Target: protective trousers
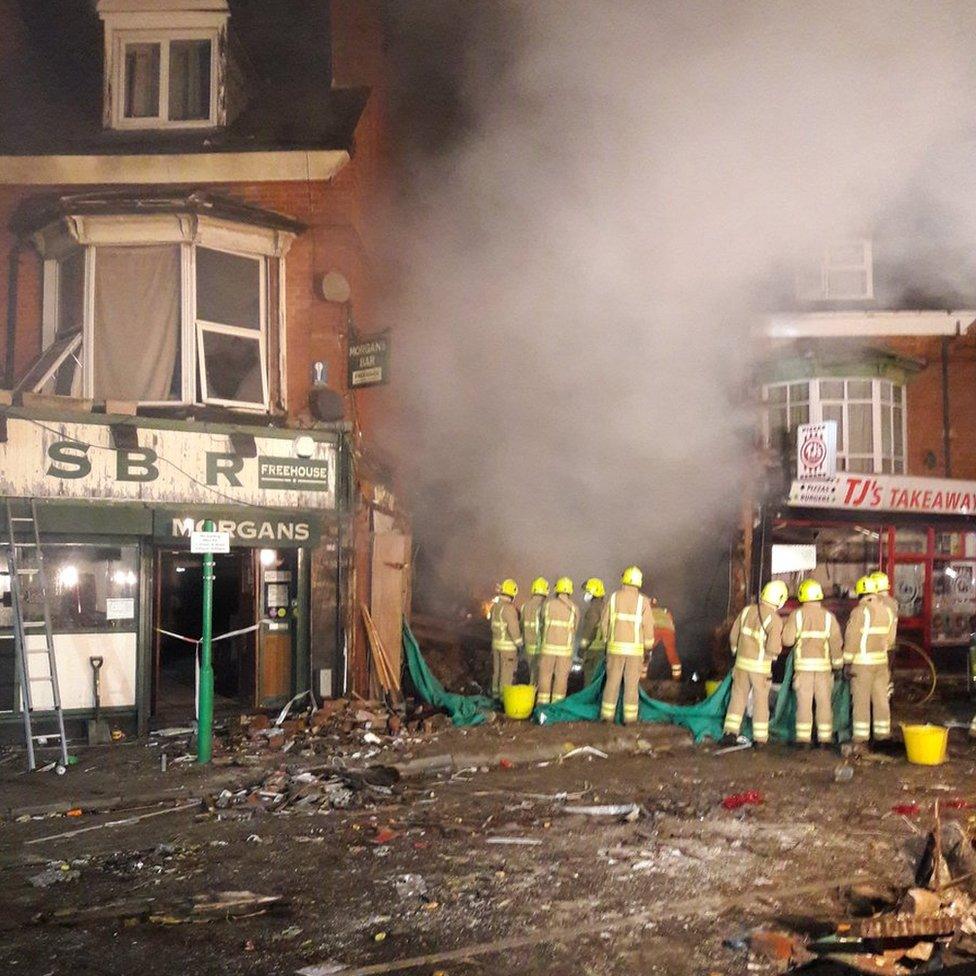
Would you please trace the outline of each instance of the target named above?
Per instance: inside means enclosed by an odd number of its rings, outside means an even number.
[[[599,666],[603,661],[605,656],[605,652],[604,648],[594,649],[591,647],[584,652],[582,662],[584,682],[584,687],[589,685],[592,681]]]
[[[534,685],[537,685],[539,672],[539,653],[527,653],[526,656],[529,672],[529,682]]]
[[[566,696],[568,679],[571,668],[572,660],[571,655],[556,655],[543,653],[539,655],[537,694],[536,700],[538,704],[546,704],[553,703],[563,700]]]
[[[769,719],[769,692],[772,680],[770,675],[751,672],[734,666],[730,701],[725,720],[724,731],[730,734],[739,735],[750,691],[753,691],[753,737],[755,742],[762,743],[768,742]]]
[[[493,649],[492,654],[493,661],[492,684],[492,692],[495,697],[500,697],[502,686],[513,684],[517,663],[517,649]]]
[[[854,664],[851,668],[851,687],[853,710],[853,742],[867,742],[870,737],[873,711],[873,730],[875,740],[887,740],[891,734],[891,721],[888,691],[890,680],[890,672],[887,665],[864,665]]]
[[[833,687],[833,678],[830,671],[802,671],[795,673],[793,683],[797,701],[796,722],[796,741],[800,743],[811,743],[812,737],[815,704],[817,724],[817,739],[822,745],[832,741],[833,732],[831,695]]]
[[[639,695],[639,684],[644,668],[644,660],[642,655],[609,653],[606,657],[606,678],[603,691],[600,715],[602,721],[613,722],[622,685],[623,687],[623,720],[625,725],[638,721]]]

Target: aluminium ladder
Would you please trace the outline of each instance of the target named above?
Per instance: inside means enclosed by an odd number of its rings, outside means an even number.
[[[6,509],[8,564],[12,605],[17,680],[20,690],[29,771],[36,769],[35,743],[58,736],[61,767],[68,766],[67,741],[58,678],[47,584],[37,521],[36,503],[34,499],[8,499]],[[35,711],[33,685],[50,684],[52,707]],[[34,732],[34,723],[36,719],[55,720],[57,730],[40,735]],[[30,636],[43,633],[44,638],[43,648],[28,640]],[[23,585],[25,580],[31,580],[28,588]]]

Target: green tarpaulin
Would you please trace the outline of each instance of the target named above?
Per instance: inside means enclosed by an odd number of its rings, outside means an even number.
[[[421,653],[416,639],[405,622],[403,632],[403,647],[409,673],[412,681],[420,697],[429,704],[446,712],[451,718],[455,725],[464,726],[483,724],[496,705],[492,699],[482,696],[468,696],[447,692],[428,667]]]
[[[427,666],[414,636],[405,622],[403,630],[403,647],[410,676],[419,695],[426,702],[447,712],[455,725],[464,726],[482,724],[498,705],[493,699],[483,696],[468,696],[447,692]],[[641,688],[639,703],[639,721],[675,724],[689,729],[696,742],[709,738],[716,740],[722,738],[724,719],[730,698],[732,677],[730,672],[711,696],[694,705],[676,705],[652,699]],[[592,682],[580,691],[557,703],[535,708],[533,719],[540,724],[576,721],[598,721],[605,669],[601,663]],[[796,697],[792,686],[793,654],[787,660],[783,682],[776,700],[770,724],[770,735],[775,741],[792,742],[795,738]],[[847,681],[839,680],[834,683],[832,700],[835,731],[841,743],[851,738],[850,686]],[[741,735],[751,737],[751,722],[747,716],[743,722]],[[614,719],[622,723],[622,700]]]

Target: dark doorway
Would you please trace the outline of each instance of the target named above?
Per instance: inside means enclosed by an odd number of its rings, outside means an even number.
[[[153,716],[181,724],[194,716],[196,672],[195,667],[196,641],[201,634],[202,611],[202,556],[183,550],[158,550],[155,619],[155,678],[153,692]],[[252,626],[256,620],[253,552],[247,548],[214,556],[213,614],[212,618],[215,710],[233,711],[253,706],[255,691],[255,632],[251,632],[219,640],[223,635]]]

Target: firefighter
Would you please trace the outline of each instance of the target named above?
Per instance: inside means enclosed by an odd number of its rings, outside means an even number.
[[[656,636],[663,648],[670,667],[671,676],[673,680],[680,681],[682,676],[682,666],[676,648],[676,639],[674,621],[673,617],[666,608],[659,607],[656,599],[652,598],[651,603]]]
[[[892,595],[890,591],[890,581],[888,575],[882,571],[875,571],[869,575],[875,585],[875,591],[880,601],[890,610],[892,615],[893,625],[889,640],[889,650],[893,650],[896,646],[899,609],[898,602]]]
[[[538,577],[531,584],[531,596],[523,605],[521,612],[521,621],[524,650],[529,668],[530,683],[536,684],[538,676],[538,662],[541,643],[541,633],[542,609],[550,588],[549,583],[545,578]]]
[[[751,689],[753,696],[753,740],[755,745],[762,746],[768,742],[769,718],[769,696],[772,664],[781,652],[783,622],[779,612],[788,597],[787,585],[777,579],[764,584],[758,603],[746,606],[736,619],[730,634],[730,647],[734,658],[733,677],[730,701],[725,719],[723,744],[734,744],[739,733]]]
[[[572,599],[573,583],[569,577],[560,577],[554,587],[554,593],[545,601],[542,611],[542,631],[538,670],[537,703],[543,705],[560,701],[566,697],[567,684],[571,666],[578,619],[578,610]]]
[[[796,743],[802,747],[811,748],[815,703],[817,724],[817,738],[821,747],[825,747],[832,741],[833,731],[831,698],[833,686],[832,672],[840,669],[843,664],[843,637],[836,617],[822,606],[824,594],[820,583],[814,579],[805,579],[799,585],[797,595],[801,607],[792,612],[784,625],[782,639],[784,646],[793,646],[794,677],[793,685],[797,700],[796,723]]]
[[[606,661],[607,669],[601,705],[600,717],[602,721],[613,722],[622,685],[623,689],[623,724],[635,723],[638,718],[640,680],[646,668],[646,659],[654,645],[654,627],[651,601],[639,591],[644,581],[642,571],[636,566],[630,566],[622,572],[620,588],[614,592],[604,606],[600,626],[606,641]]]
[[[584,600],[587,604],[579,629],[579,647],[582,654],[582,662],[584,681],[584,687],[591,683],[599,666],[605,657],[606,639],[600,627],[606,592],[604,582],[598,578],[588,578],[584,585]]]
[[[876,594],[874,580],[869,576],[862,576],[855,584],[855,593],[861,599],[849,617],[844,638],[844,674],[850,677],[853,709],[853,743],[856,751],[862,751],[869,740],[873,729],[875,743],[881,743],[890,739],[891,729],[889,694],[890,674],[888,653],[894,628],[893,612]]]
[[[518,650],[523,644],[518,613],[513,602],[519,591],[515,579],[507,578],[498,585],[498,592],[492,603],[489,616],[492,640],[492,692],[495,697],[500,697],[502,687],[513,683],[517,662]]]

